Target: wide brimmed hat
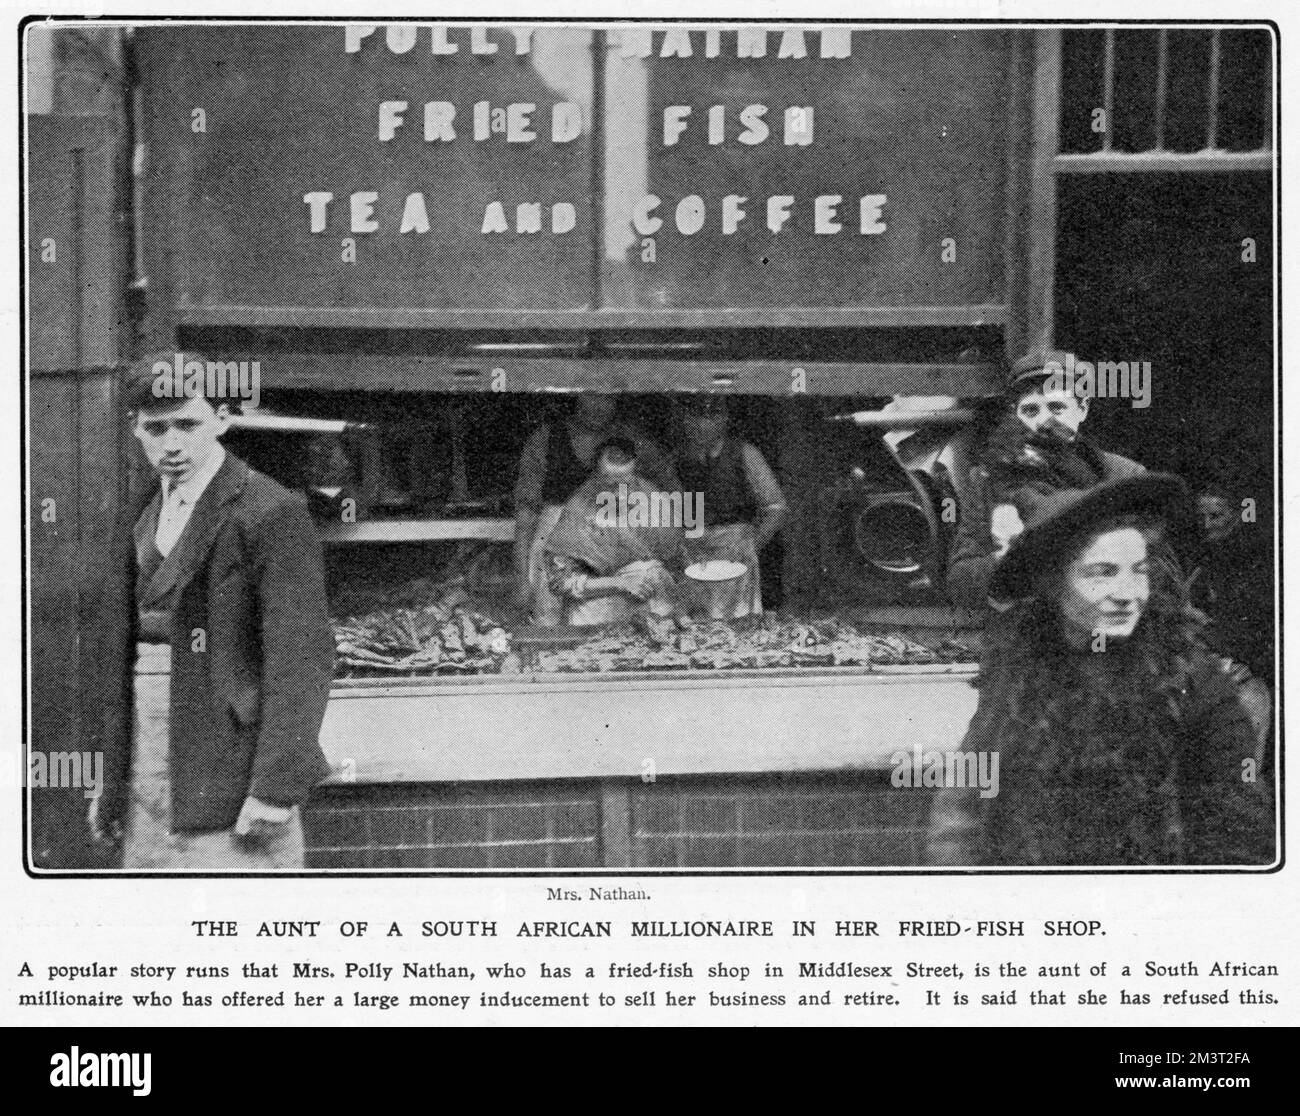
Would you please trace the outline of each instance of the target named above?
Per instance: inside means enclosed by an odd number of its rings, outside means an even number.
[[[1180,477],[1164,473],[1144,473],[1139,475],[1101,483],[1087,489],[1056,490],[1037,499],[1032,507],[1021,510],[1025,529],[1012,542],[1008,551],[996,568],[990,584],[990,595],[995,599],[1010,600],[1033,595],[1036,577],[1058,559],[1079,533],[1102,521],[1130,514],[1148,515],[1180,527],[1186,512],[1188,491]]]

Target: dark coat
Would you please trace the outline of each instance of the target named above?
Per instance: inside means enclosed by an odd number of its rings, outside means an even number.
[[[1249,667],[1252,673],[1271,685],[1274,673],[1273,565],[1270,538],[1266,530],[1255,524],[1242,524],[1219,544],[1205,546],[1194,562],[1192,602],[1211,619],[1205,636],[1215,651]]]
[[[988,471],[984,465],[971,468],[966,490],[962,498],[958,528],[949,553],[947,576],[948,597],[955,605],[978,611],[987,609],[989,584],[997,563],[990,527],[992,504]],[[1102,481],[1115,480],[1145,472],[1144,466],[1118,455],[1096,449],[1095,453]]]
[[[303,500],[229,454],[197,503],[183,538],[171,632],[170,733],[172,827],[175,832],[222,830],[234,825],[246,796],[283,806],[299,804],[330,770],[317,742],[333,671],[334,642],[327,614],[320,544]],[[105,754],[105,782],[100,814],[103,822],[121,818],[126,804],[132,742],[132,683],[137,621],[135,602],[136,554],[133,532],[138,518],[158,494],[157,486],[123,515],[115,532],[113,565],[106,591],[99,652],[104,691],[99,743]]]
[[[1071,686],[1118,686],[1136,673],[1119,648],[1098,656],[1087,652],[1061,660],[1053,690],[1013,719],[1007,697],[1007,671],[997,664],[997,648],[1018,637],[1014,613],[997,615],[990,622],[977,709],[961,746],[963,751],[999,755],[1001,785],[996,797],[983,798],[964,786],[938,789],[933,802],[926,860],[931,864],[1034,866],[1141,864],[1268,865],[1274,857],[1274,825],[1270,791],[1262,772],[1252,771],[1257,739],[1233,684],[1214,655],[1199,649],[1190,654],[1178,690],[1153,692],[1147,704],[1153,710],[1168,702],[1172,715],[1165,752],[1154,739],[1107,742],[1124,747],[1125,778],[1115,781],[1109,769],[1083,775],[1071,764],[1099,737],[1126,733],[1115,704],[1097,703],[1089,723],[1072,722],[1064,728],[1060,761],[1045,768],[1036,764],[1027,736],[1038,718],[1047,716],[1049,699],[1059,699]],[[1128,792],[1134,779],[1160,785],[1143,807]]]

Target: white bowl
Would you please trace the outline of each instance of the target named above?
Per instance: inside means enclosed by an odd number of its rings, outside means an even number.
[[[686,576],[692,580],[704,582],[722,582],[734,580],[744,575],[748,568],[744,563],[726,560],[717,559],[704,562],[699,562],[688,566],[685,571]]]

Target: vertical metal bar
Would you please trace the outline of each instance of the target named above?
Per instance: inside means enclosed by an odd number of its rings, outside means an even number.
[[[1218,109],[1221,55],[1220,31],[1216,29],[1211,32],[1210,47],[1210,67],[1207,97],[1207,127],[1206,150],[1217,150]]]
[[[1165,147],[1165,124],[1168,78],[1168,31],[1162,28],[1158,33],[1155,114],[1155,149],[1162,152]]]
[[[1107,29],[1104,34],[1104,52],[1103,103],[1105,119],[1105,127],[1103,134],[1102,151],[1110,151],[1112,146],[1112,132],[1114,120],[1114,78],[1115,56],[1115,29]]]
[[[590,144],[592,155],[590,217],[591,221],[590,308],[596,310],[602,307],[602,274],[604,255],[603,231],[605,176],[605,86],[607,36],[604,30],[595,30],[592,34],[592,115]]]

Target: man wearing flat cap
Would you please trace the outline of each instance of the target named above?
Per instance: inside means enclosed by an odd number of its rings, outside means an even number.
[[[1024,507],[1054,491],[1086,489],[1099,483],[1136,475],[1146,471],[1138,463],[1100,449],[1079,433],[1089,411],[1089,397],[1078,392],[1069,372],[1076,366],[1073,354],[1040,348],[1013,364],[1005,393],[1006,410],[989,437],[979,464],[972,469],[963,495],[958,528],[949,557],[947,587],[952,603],[978,611],[990,605],[990,583],[1001,556],[1022,528]]]

